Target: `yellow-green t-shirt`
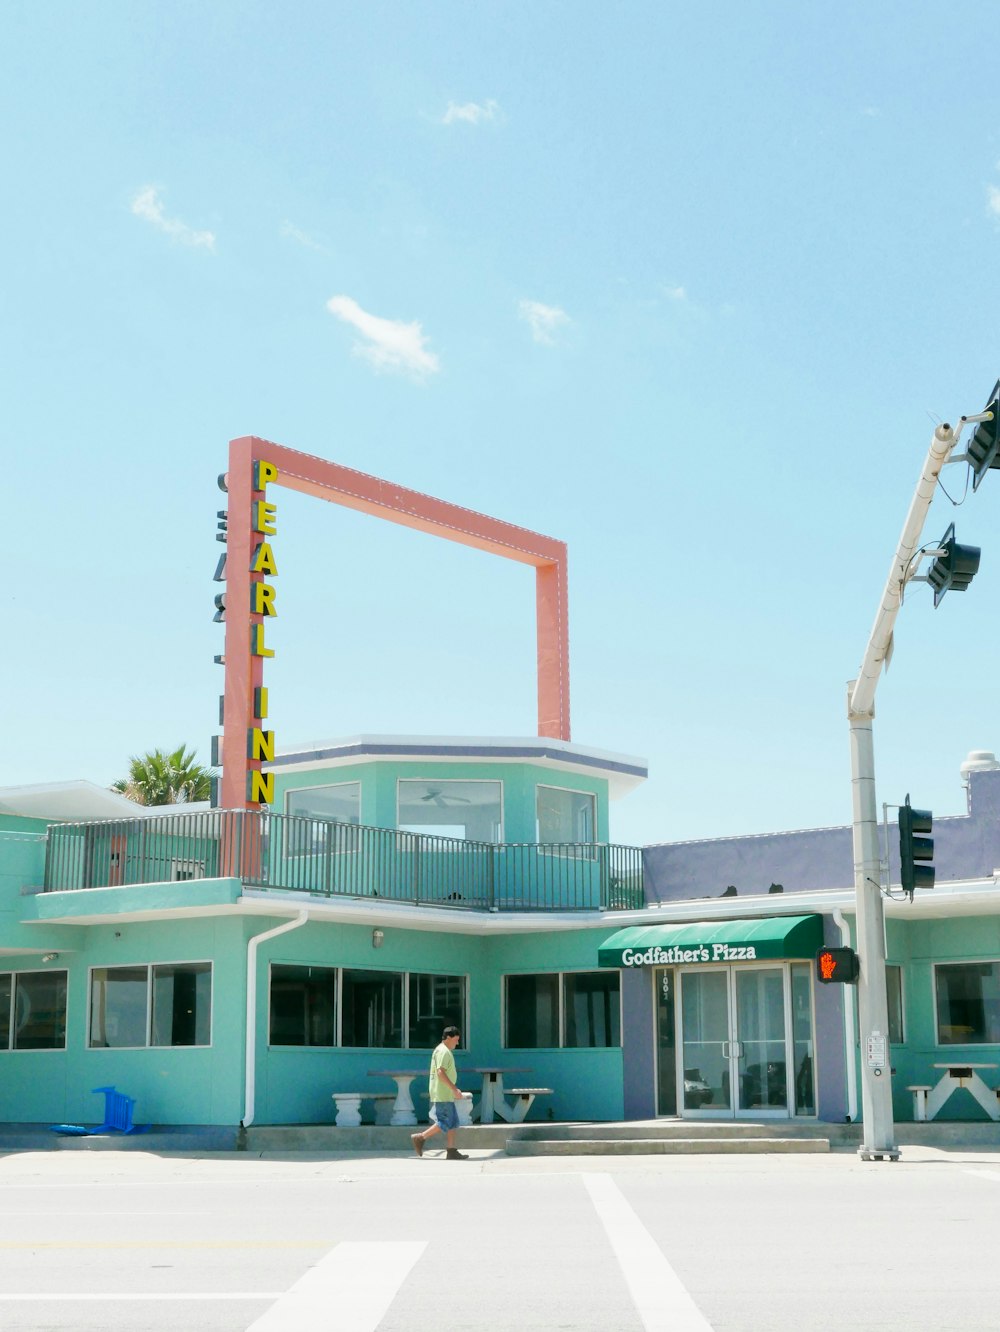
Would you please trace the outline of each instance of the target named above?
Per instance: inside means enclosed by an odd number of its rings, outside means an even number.
[[[451,1086],[438,1076],[440,1071],[446,1073],[453,1083],[457,1083],[457,1072],[453,1053],[443,1042],[434,1049],[431,1060],[429,1083],[429,1101],[434,1102],[451,1102],[457,1099]]]

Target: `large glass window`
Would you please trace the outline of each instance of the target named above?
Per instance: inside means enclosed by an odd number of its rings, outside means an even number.
[[[401,973],[375,971],[345,970],[342,974],[342,1044],[347,1047],[403,1048],[403,977]]]
[[[91,969],[89,1043],[92,1048],[115,1048],[155,1046],[177,1047],[209,1045],[211,1038],[212,971],[210,962]]]
[[[270,973],[270,998],[269,1041],[270,1045],[303,1046],[331,1046],[335,1044],[336,1020],[336,986],[337,972],[335,968],[298,965],[273,964]]]
[[[616,1047],[621,1045],[620,973],[616,971],[595,972],[511,974],[504,977],[504,1044],[506,1048],[587,1048]]]
[[[154,965],[152,969],[152,1028],[151,1045],[171,1047],[205,1045],[210,1043],[211,997],[211,964],[197,963]]]
[[[616,1047],[620,1045],[620,973],[616,971],[603,972],[569,973],[563,976],[565,1046],[570,1047]]]
[[[0,1049],[28,1050],[65,1049],[66,1042],[67,971],[39,972],[7,973],[0,975]]]
[[[403,831],[498,844],[502,839],[502,783],[498,781],[399,779],[397,790],[397,827]]]
[[[940,1045],[959,1044],[987,1044],[1000,1043],[1000,962],[979,962],[975,963],[945,964],[935,966],[935,985],[938,1041]]]
[[[291,790],[285,794],[285,813],[302,821],[290,823],[286,830],[288,855],[307,855],[325,851],[330,843],[330,822],[355,826],[360,824],[361,785],[358,781],[332,785]],[[338,844],[335,849],[346,849]]]
[[[409,982],[408,1044],[410,1048],[433,1048],[440,1042],[443,1029],[450,1025],[457,1026],[462,1035],[461,1046],[465,1047],[465,978],[461,976],[410,974]]]
[[[592,793],[578,792],[550,786],[539,785],[536,790],[536,814],[537,840],[539,844],[589,844],[596,842],[596,798]]]
[[[550,1048],[559,1046],[559,974],[531,974],[527,975],[508,975],[505,979],[505,1046],[511,1048]]]

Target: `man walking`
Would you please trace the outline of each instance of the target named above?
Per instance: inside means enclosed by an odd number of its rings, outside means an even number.
[[[456,1084],[457,1073],[453,1052],[461,1039],[458,1027],[449,1026],[444,1029],[441,1043],[433,1051],[430,1067],[429,1092],[431,1123],[426,1131],[410,1135],[417,1157],[422,1156],[425,1141],[443,1130],[446,1134],[446,1160],[467,1160],[468,1156],[459,1152],[455,1147],[455,1135],[459,1122],[455,1102],[464,1096]]]

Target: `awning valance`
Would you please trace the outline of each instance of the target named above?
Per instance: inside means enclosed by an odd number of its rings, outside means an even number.
[[[598,960],[601,967],[637,967],[648,966],[722,964],[737,962],[812,958],[823,943],[822,915],[808,915],[631,927],[618,930],[599,947]]]

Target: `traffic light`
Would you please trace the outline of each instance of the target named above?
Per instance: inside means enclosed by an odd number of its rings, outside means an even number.
[[[934,589],[934,604],[936,608],[947,591],[965,591],[979,568],[981,552],[980,548],[958,544],[955,540],[953,523],[939,543],[939,551],[929,571],[928,581]]]
[[[849,947],[830,947],[821,949],[816,955],[816,979],[823,983],[855,983],[859,975],[859,961],[856,951]]]
[[[915,889],[933,889],[935,882],[935,868],[927,863],[934,858],[934,839],[926,835],[932,831],[933,820],[932,811],[912,808],[907,794],[905,805],[899,809],[900,880],[903,889],[912,899]]]
[[[998,381],[984,410],[993,413],[993,419],[979,423],[966,450],[972,473],[974,491],[978,488],[987,470],[1000,468],[1000,381]]]

